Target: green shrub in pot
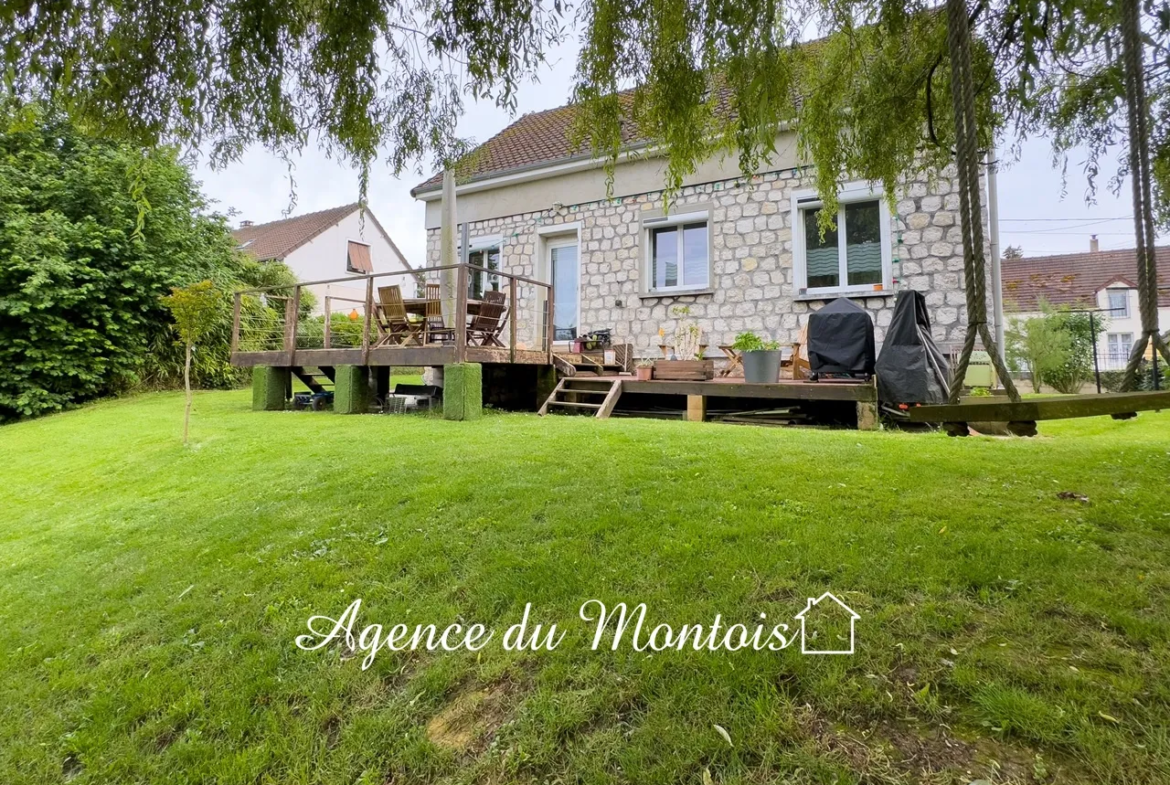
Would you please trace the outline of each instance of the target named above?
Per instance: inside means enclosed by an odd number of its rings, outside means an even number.
[[[779,381],[781,354],[778,341],[766,340],[748,330],[737,335],[732,348],[740,354],[744,371],[745,381],[749,383],[775,383]]]

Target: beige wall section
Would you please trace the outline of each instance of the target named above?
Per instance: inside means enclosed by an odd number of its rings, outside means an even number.
[[[545,210],[555,203],[576,204],[600,200],[607,197],[603,165],[592,161],[586,169],[548,176],[523,182],[512,182],[469,192],[457,191],[458,221],[475,222]],[[615,170],[613,196],[624,196],[661,191],[665,185],[666,159],[658,156],[637,158],[620,163]],[[692,175],[684,180],[685,187],[739,176],[738,161],[733,157],[711,159],[700,164]],[[761,167],[760,171],[788,169],[798,165],[795,135],[788,132],[777,138],[777,152]],[[441,205],[437,190],[426,204],[425,222],[427,230],[439,227]]]

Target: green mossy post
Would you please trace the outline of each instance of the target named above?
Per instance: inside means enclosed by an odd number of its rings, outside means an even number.
[[[364,414],[368,412],[371,400],[369,369],[364,366],[336,366],[334,393],[334,412],[340,414]]]
[[[285,368],[266,366],[255,366],[253,370],[252,387],[252,409],[258,411],[279,411],[285,408],[287,392],[290,386],[290,370]]]
[[[477,363],[459,363],[444,366],[443,411],[444,418],[450,420],[467,420],[476,419],[481,416],[483,396],[482,387],[482,366]]]

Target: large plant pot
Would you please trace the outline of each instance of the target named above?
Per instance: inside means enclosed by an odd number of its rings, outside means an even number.
[[[650,381],[652,378],[653,370],[652,366],[639,366],[635,368],[636,380],[639,381]]]
[[[781,352],[777,350],[742,351],[741,356],[745,381],[749,383],[778,383],[781,361]]]
[[[653,378],[657,380],[692,381],[700,381],[712,379],[714,375],[714,360],[659,360],[654,362],[653,373]]]

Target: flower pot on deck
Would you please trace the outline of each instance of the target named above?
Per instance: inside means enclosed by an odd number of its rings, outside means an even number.
[[[700,381],[709,380],[714,377],[714,360],[659,360],[654,362],[653,371],[653,378],[657,380],[688,381]]]
[[[649,381],[652,379],[653,371],[653,366],[640,366],[635,368],[636,381]]]
[[[741,357],[745,381],[749,383],[778,383],[781,361],[781,352],[777,350],[755,350],[742,352]]]

